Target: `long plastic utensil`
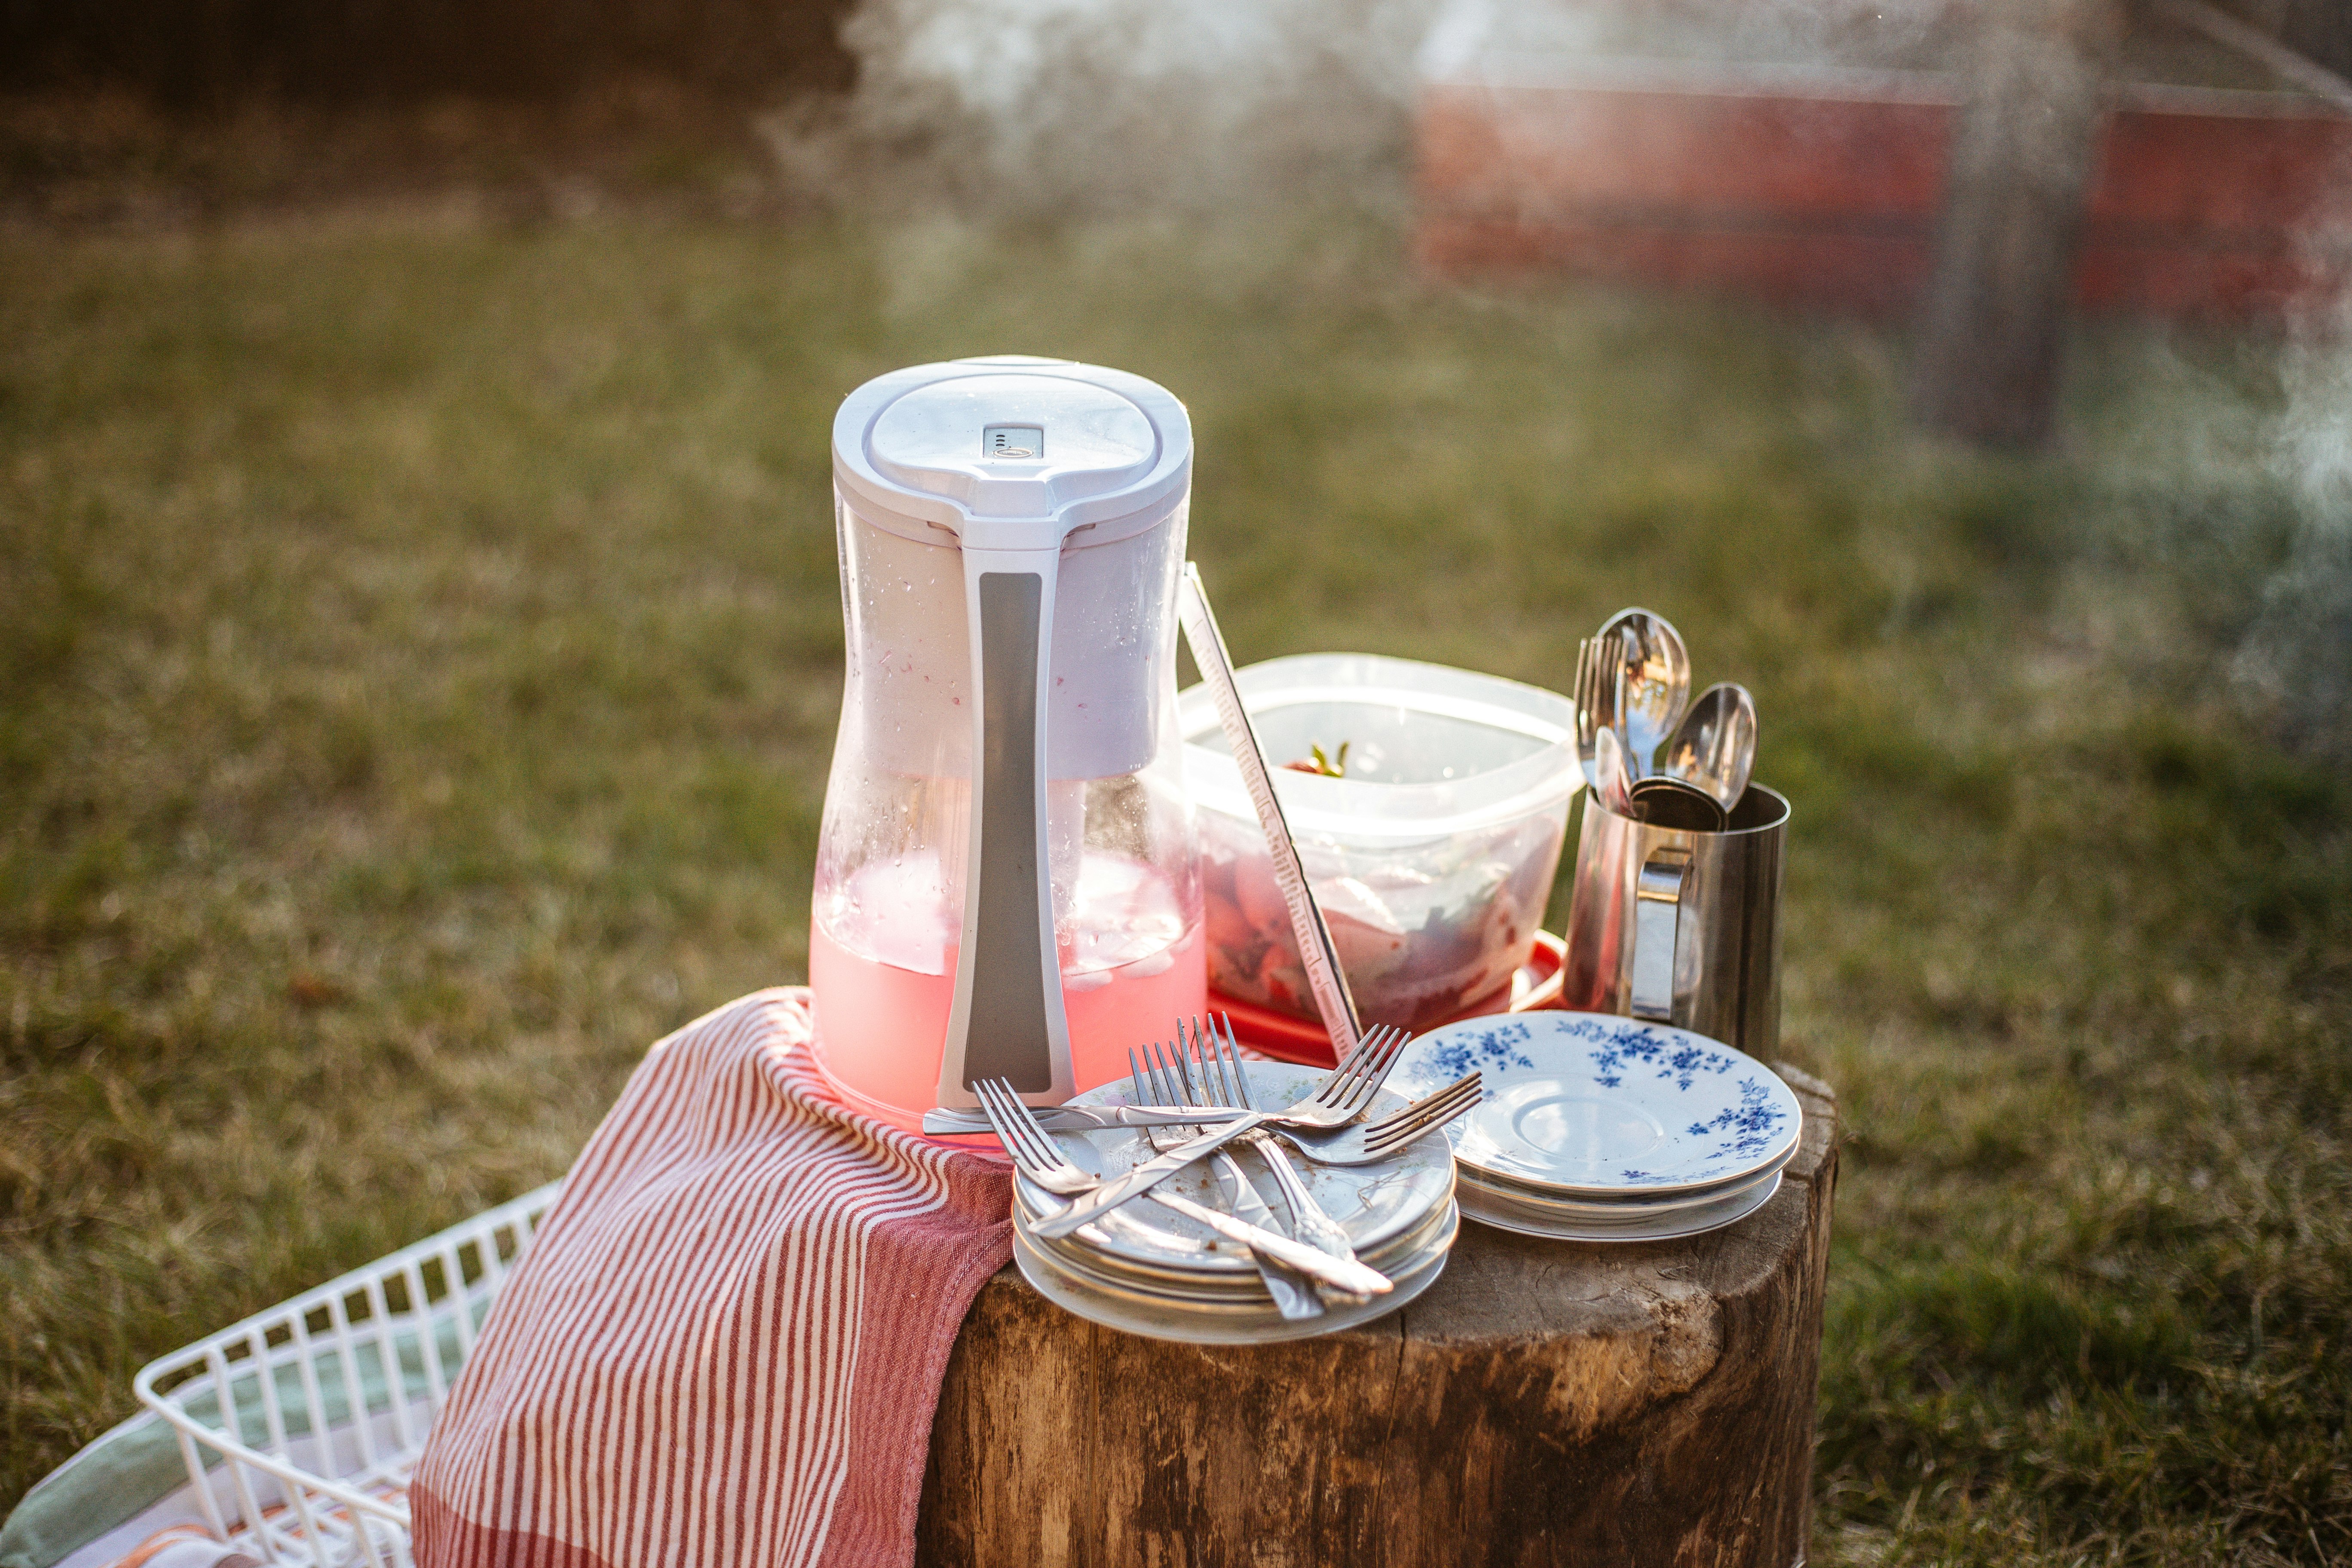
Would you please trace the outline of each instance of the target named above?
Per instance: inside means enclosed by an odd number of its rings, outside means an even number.
[[[1360,1041],[1362,1027],[1325,918],[1314,899],[1260,746],[1243,703],[1226,646],[1212,612],[1197,565],[1187,562],[1179,596],[1179,612],[1187,642],[1209,688],[1223,729],[1268,844],[1276,882],[1284,898],[1317,1009],[1332,1043],[1336,1060],[1345,1060]]]

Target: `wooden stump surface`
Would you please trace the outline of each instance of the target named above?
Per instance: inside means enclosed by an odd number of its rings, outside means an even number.
[[[1600,1247],[1520,1237],[1465,1221],[1444,1276],[1421,1298],[1375,1323],[1306,1341],[1246,1349],[1172,1345],[1095,1326],[1051,1306],[1008,1267],[984,1287],[961,1330],[935,1418],[917,1542],[923,1568],[1162,1568],[1417,1564],[1790,1564],[1802,1560],[1810,1521],[1811,1449],[1837,1132],[1835,1098],[1825,1085],[1782,1067],[1807,1116],[1801,1145],[1772,1201],[1737,1226],[1686,1241]]]

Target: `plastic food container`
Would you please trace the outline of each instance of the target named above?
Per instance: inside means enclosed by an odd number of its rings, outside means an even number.
[[[1274,659],[1237,670],[1237,681],[1276,780],[1276,791],[1331,931],[1362,1020],[1418,1029],[1507,1002],[1515,972],[1528,959],[1561,852],[1568,805],[1583,775],[1575,752],[1572,703],[1561,694],[1478,672],[1362,654],[1319,654]],[[1187,787],[1198,809],[1209,981],[1212,991],[1305,1019],[1317,1016],[1258,822],[1203,685],[1179,697]],[[1318,746],[1330,757],[1348,746],[1345,778],[1287,770]]]

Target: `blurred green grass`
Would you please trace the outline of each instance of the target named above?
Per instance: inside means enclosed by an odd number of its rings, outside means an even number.
[[[0,1506],[130,1408],[129,1376],[147,1358],[562,1172],[649,1039],[745,989],[803,977],[810,865],[839,689],[840,633],[824,451],[838,396],[889,366],[979,351],[1064,353],[1145,373],[1188,399],[1200,437],[1192,539],[1239,657],[1359,647],[1563,684],[1576,638],[1621,604],[1646,603],[1685,628],[1701,680],[1742,679],[1760,699],[1764,778],[1793,796],[1788,1054],[1836,1083],[1848,1123],[1822,1395],[1819,1558],[1856,1563],[2352,1561],[2352,1212],[2345,1167],[2352,1067],[2352,787],[2267,745],[2231,704],[2224,668],[2298,515],[2269,458],[2279,382],[2263,344],[2109,327],[2083,345],[2059,458],[2005,463],[1922,448],[1902,430],[1893,335],[1578,289],[1446,291],[1414,279],[1383,223],[1336,216],[999,231],[940,220],[767,227],[628,218],[520,229],[377,213],[138,236],[0,235]]]

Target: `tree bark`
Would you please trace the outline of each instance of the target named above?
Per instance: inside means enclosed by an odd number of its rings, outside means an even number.
[[[1811,1450],[1836,1140],[1836,1104],[1826,1087],[1784,1068],[1808,1117],[1802,1144],[1773,1200],[1738,1226],[1683,1242],[1601,1247],[1518,1237],[1465,1222],[1445,1275],[1420,1300],[1365,1328],[1286,1344],[1239,1349],[1171,1345],[1096,1327],[1051,1307],[1008,1268],[986,1285],[962,1327],[938,1406],[917,1539],[925,1568],[1197,1568],[1201,1565],[1712,1564],[1784,1568],[1802,1558],[1810,1525]]]
[[[2124,26],[2122,0],[1985,0],[1951,153],[1934,272],[1923,316],[1913,386],[1914,416],[1923,427],[1977,444],[2031,448],[2045,444],[2053,430],[2076,255],[2104,119],[2105,83]]]

